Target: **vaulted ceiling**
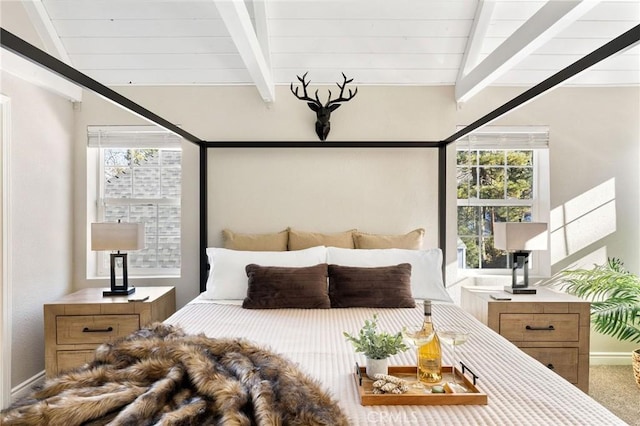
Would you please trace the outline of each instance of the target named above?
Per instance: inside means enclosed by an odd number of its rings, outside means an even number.
[[[313,84],[331,84],[342,80],[342,71],[358,85],[456,85],[456,101],[465,101],[488,85],[531,87],[640,23],[640,0],[617,1],[421,0],[199,0],[192,1],[138,0],[38,0],[23,2],[49,53],[106,85],[254,85],[266,102],[274,102],[275,85],[288,85],[306,71]],[[640,85],[640,45],[631,48],[598,64],[567,83],[582,86]]]

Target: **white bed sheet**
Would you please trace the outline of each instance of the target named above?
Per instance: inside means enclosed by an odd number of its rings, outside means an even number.
[[[458,349],[462,359],[479,377],[478,387],[488,395],[488,405],[432,406],[361,406],[352,374],[356,362],[364,365],[364,355],[354,352],[353,347],[341,336],[343,331],[358,332],[365,320],[378,313],[381,328],[396,332],[405,324],[420,323],[422,319],[421,302],[413,309],[376,309],[362,308],[305,310],[301,309],[266,310],[245,310],[238,301],[219,302],[197,298],[168,318],[167,323],[179,325],[188,333],[204,333],[210,337],[242,337],[267,346],[299,364],[303,370],[320,381],[324,387],[332,392],[354,425],[624,425],[625,423],[580,390],[526,354],[455,305],[434,303],[433,314],[435,325],[453,324],[464,325],[471,329],[471,339]],[[390,358],[390,365],[404,365],[415,364],[415,351],[408,351]],[[450,365],[449,351],[444,347],[444,365]]]

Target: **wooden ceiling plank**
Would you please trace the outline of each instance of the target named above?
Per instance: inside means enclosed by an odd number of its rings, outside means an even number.
[[[434,20],[424,19],[404,20],[378,19],[372,20],[356,19],[352,17],[342,17],[338,19],[325,20],[317,19],[281,20],[270,18],[270,31],[272,37],[291,37],[314,38],[319,36],[334,37],[394,37],[399,39],[420,37],[427,38],[467,37],[472,20]]]
[[[269,65],[266,60],[255,32],[246,7],[242,0],[213,0],[215,3],[228,31],[236,46],[260,94],[265,102],[270,103],[275,102],[275,86]]]
[[[192,85],[214,86],[218,85],[223,86],[230,86],[237,85],[248,86],[253,82],[244,65],[239,69],[202,69],[198,70],[188,69],[169,70],[165,69],[137,70],[99,70],[91,71],[91,76],[96,79],[103,82],[111,87],[136,85],[137,86],[152,86],[171,85],[175,86]]]
[[[398,68],[411,69],[426,69],[437,70],[444,69],[457,71],[461,55],[457,54],[391,54],[381,55],[362,53],[351,54],[345,53],[334,53],[322,54],[305,53],[294,56],[287,54],[273,54],[273,68],[291,68],[298,67],[302,72],[311,69],[333,69],[337,79],[341,81],[340,70],[348,68],[361,68],[394,69]],[[309,78],[314,81],[314,77],[310,72]],[[358,81],[357,75],[354,81]]]
[[[38,0],[44,3],[51,17],[54,21],[58,19],[71,20],[100,20],[106,18],[114,20],[161,20],[165,19],[178,20],[190,20],[208,18],[219,18],[215,5],[202,1],[191,1],[187,0],[175,1],[168,1],[164,0],[154,1],[90,0]]]
[[[181,54],[177,55],[173,54],[126,54],[110,55],[82,54],[74,55],[74,60],[78,69],[86,70],[87,72],[100,69],[104,70],[129,69],[127,70],[162,69],[172,70],[187,69],[197,70],[210,69],[234,69],[244,67],[244,63],[237,53],[231,54]]]
[[[271,54],[304,54],[309,52],[320,53],[336,53],[353,54],[359,52],[373,54],[442,54],[446,53],[453,54],[464,54],[467,37],[436,38],[420,37],[399,39],[387,37],[347,38],[322,35],[319,34],[315,37],[271,37]]]
[[[468,4],[473,2],[469,0],[460,1],[442,0],[396,0],[392,1],[386,0],[347,1],[339,0],[301,1],[297,0],[285,1],[270,1],[269,7],[273,18],[294,20],[302,18],[306,19],[337,20],[347,17],[356,17],[362,20],[374,20],[379,19],[390,20],[402,20],[429,19],[434,20],[473,19],[473,11],[468,8]]]
[[[549,1],[495,50],[460,80],[456,82],[455,91],[455,97],[457,102],[461,103],[466,101],[493,82],[520,61],[552,38],[596,5],[599,1],[583,0],[581,1],[565,1],[559,2]]]
[[[97,37],[157,37],[161,38],[182,37],[224,37],[228,35],[221,19],[209,19],[205,18],[193,20],[174,20],[170,19],[148,20],[111,20],[107,19],[97,20],[62,20],[56,21],[56,28],[59,35],[62,39],[74,37],[86,37],[90,38]]]
[[[233,42],[229,37],[119,37],[97,37],[95,38],[66,38],[65,43],[68,53],[72,56],[84,54],[104,55],[127,54],[205,54],[211,53],[218,54],[232,54],[237,55],[237,51]]]

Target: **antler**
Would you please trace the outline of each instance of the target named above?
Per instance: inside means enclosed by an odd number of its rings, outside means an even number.
[[[333,104],[341,102],[346,102],[352,99],[357,93],[358,88],[356,86],[355,91],[349,90],[349,95],[347,98],[343,97],[344,90],[347,84],[352,82],[353,78],[348,80],[344,73],[342,73],[343,79],[343,84],[335,83],[340,88],[340,92],[339,97],[334,100],[331,100],[331,90],[328,91],[329,95],[327,102],[324,107],[328,107]],[[316,95],[317,97],[317,90]]]
[[[308,71],[303,74],[302,79],[300,76],[296,76],[302,85],[304,94],[301,97],[298,93],[298,87],[296,87],[294,92],[293,82],[290,85],[290,89],[293,94],[299,99],[305,101],[311,102],[315,104],[319,107],[323,106],[319,99],[318,94],[318,90],[316,90],[315,95],[316,98],[314,99],[308,96],[307,92],[307,88],[311,81],[305,83],[306,76]]]
[[[308,72],[305,72],[302,77],[296,76],[302,85],[303,91],[302,95],[299,94],[299,87],[294,88],[293,83],[290,84],[290,90],[299,100],[307,101],[307,106],[316,113],[316,133],[321,140],[325,140],[330,130],[330,116],[332,112],[339,108],[342,102],[346,102],[352,99],[357,93],[357,86],[353,92],[350,88],[348,97],[344,96],[345,86],[353,81],[353,79],[348,79],[343,72],[343,84],[336,83],[340,90],[338,98],[331,100],[331,90],[328,91],[329,95],[326,104],[322,106],[318,94],[318,90],[315,91],[315,99],[308,96],[307,87],[311,83],[306,81],[306,76]]]

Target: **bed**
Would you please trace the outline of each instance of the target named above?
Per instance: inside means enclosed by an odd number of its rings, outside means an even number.
[[[452,303],[436,303],[432,306],[435,324],[453,323],[469,327],[473,336],[460,349],[461,357],[479,377],[478,385],[488,396],[488,405],[428,406],[361,406],[353,375],[355,363],[364,364],[364,360],[342,336],[342,331],[356,331],[366,319],[378,312],[381,326],[389,330],[400,330],[403,325],[420,321],[422,317],[420,304],[411,309],[375,309],[371,308],[258,310],[242,309],[240,301],[214,301],[197,298],[168,319],[168,323],[180,325],[190,332],[203,332],[208,336],[240,336],[265,344],[297,363],[333,393],[354,425],[502,424],[577,425],[606,425],[625,424],[586,394],[521,351],[516,347]],[[392,357],[390,365],[415,365],[415,355],[411,350]],[[450,365],[446,349],[444,364]]]
[[[334,395],[352,424],[362,425],[439,424],[609,424],[625,424],[586,394],[538,362],[454,304],[444,289],[441,272],[442,252],[438,249],[419,249],[421,232],[416,230],[390,241],[387,235],[382,243],[371,236],[366,250],[360,250],[356,247],[299,247],[294,261],[291,252],[265,253],[209,248],[207,254],[213,268],[207,283],[207,290],[168,319],[167,323],[181,326],[189,333],[203,332],[210,337],[238,336],[266,345],[299,365]],[[421,302],[425,298],[433,301],[433,317],[436,325],[452,324],[463,325],[471,329],[471,338],[460,349],[461,358],[479,378],[478,387],[488,395],[488,405],[396,406],[362,406],[353,374],[356,362],[363,366],[366,360],[343,338],[343,332],[356,332],[366,320],[377,314],[381,328],[394,332],[401,330],[404,325],[421,322],[423,315]],[[237,270],[250,261],[255,263],[287,265],[294,272],[320,262],[350,266],[365,271],[405,262],[413,266],[408,284],[416,301],[414,308],[388,308],[384,303],[398,294],[397,288],[392,289],[393,295],[384,287],[389,280],[388,275],[378,281],[382,289],[375,287],[376,276],[367,275],[367,293],[373,297],[363,302],[361,298],[347,299],[346,308],[312,309],[246,309],[247,300],[253,291],[267,285],[268,278],[247,278]],[[390,365],[416,365],[415,351],[410,350],[390,358]],[[350,282],[335,280],[329,272],[329,293]],[[450,353],[444,348],[444,365],[451,365]],[[283,295],[277,295],[272,303],[282,303]],[[269,295],[278,294],[278,289],[269,288]],[[377,291],[381,291],[379,300],[374,297]],[[391,246],[404,248],[378,248]],[[262,293],[261,299],[270,297]]]
[[[474,425],[524,424],[529,425],[608,425],[625,424],[600,404],[455,305],[444,288],[441,271],[442,255],[440,249],[364,249],[317,246],[291,251],[260,251],[213,248],[206,250],[212,266],[206,290],[160,324],[155,324],[119,342],[104,343],[96,352],[96,361],[82,368],[49,380],[37,396],[17,404],[2,417],[3,424],[174,424],[427,425],[431,424]],[[422,300],[431,299],[434,324],[467,326],[472,336],[458,351],[459,358],[478,376],[477,387],[487,395],[487,404],[445,405],[362,405],[354,373],[356,364],[365,365],[365,360],[343,336],[343,332],[356,333],[366,320],[378,315],[379,328],[394,333],[406,325],[422,322]],[[390,357],[390,365],[416,365],[415,351],[411,350]],[[229,393],[230,387],[244,385],[244,402],[238,403],[239,393]],[[443,365],[452,365],[451,353],[443,347]],[[230,381],[218,373],[233,371]]]

